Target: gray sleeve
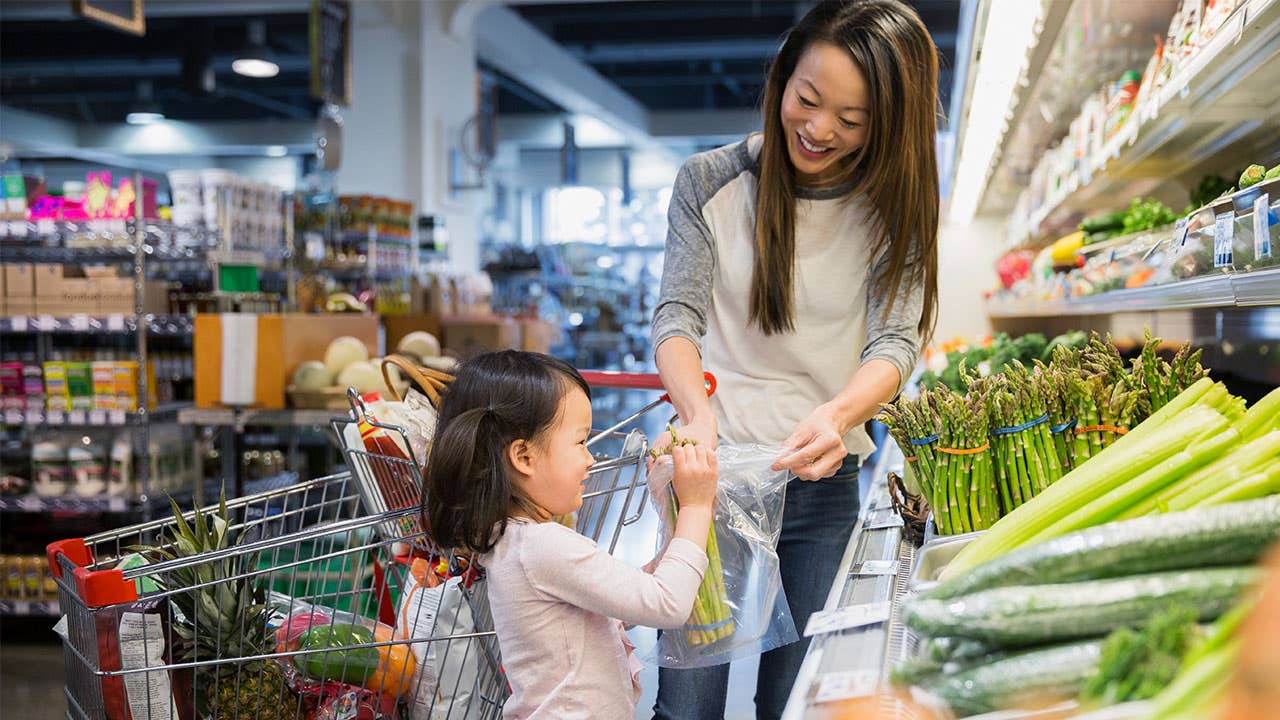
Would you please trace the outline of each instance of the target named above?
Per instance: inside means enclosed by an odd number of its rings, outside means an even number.
[[[686,337],[701,351],[701,341],[707,329],[706,315],[710,305],[714,265],[713,238],[702,211],[704,194],[692,161],[682,166],[675,181],[668,211],[668,229],[659,302],[655,309],[652,324],[652,347],[655,352],[662,342],[672,337]]]
[[[888,361],[898,368],[901,376],[899,393],[911,376],[917,363],[920,351],[919,323],[923,307],[924,289],[923,273],[910,270],[919,266],[912,262],[905,273],[889,314],[885,317],[885,309],[889,302],[892,289],[888,287],[889,255],[888,251],[881,253],[873,269],[867,288],[867,343],[861,355],[861,362],[865,363],[872,359],[880,359]]]

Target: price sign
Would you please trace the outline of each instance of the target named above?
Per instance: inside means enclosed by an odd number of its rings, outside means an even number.
[[[88,316],[83,314],[72,315],[70,319],[70,325],[73,330],[80,332],[87,332],[90,328],[90,320]]]
[[[81,425],[86,424],[85,412],[82,410],[73,410],[68,413],[68,424],[75,425]]]
[[[106,410],[91,410],[88,414],[89,425],[102,425],[106,424]]]
[[[1233,265],[1233,246],[1235,224],[1233,211],[1228,211],[1215,216],[1214,239],[1214,268],[1229,267]]]
[[[13,332],[18,333],[22,333],[27,331],[28,325],[27,317],[23,316],[15,316],[10,318],[10,322]]]
[[[1272,257],[1272,253],[1270,237],[1270,202],[1268,193],[1264,193],[1255,199],[1253,208],[1254,244],[1254,257],[1255,261]]]
[[[863,562],[860,566],[855,575],[860,576],[889,576],[896,575],[900,565],[895,561],[889,560],[874,560]]]
[[[841,630],[885,622],[889,619],[891,610],[889,601],[854,605],[829,611],[816,612],[811,615],[804,632],[805,637],[834,632]]]
[[[878,673],[873,670],[856,670],[830,673],[821,676],[815,697],[815,703],[832,702],[867,696],[872,694],[878,686]]]
[[[311,95],[323,101],[345,106],[351,103],[351,3],[345,0],[313,0],[310,17],[311,85]]]
[[[6,410],[4,413],[5,424],[10,425],[23,425],[23,413],[13,410]]]
[[[114,411],[110,411],[109,416],[109,424],[114,425],[125,425],[126,415],[125,411],[116,410]]]
[[[38,235],[45,236],[53,235],[56,231],[56,226],[54,220],[46,218],[38,220],[36,225]],[[24,236],[26,232],[26,224],[22,223],[23,232]]]
[[[114,314],[107,317],[107,330],[111,332],[123,332],[125,329],[125,323],[123,315],[118,314]]]
[[[65,416],[63,412],[58,410],[49,410],[46,416],[45,422],[50,425],[63,425],[65,421]]]
[[[39,324],[41,330],[50,331],[57,329],[57,322],[54,317],[47,315],[42,315],[39,319]]]

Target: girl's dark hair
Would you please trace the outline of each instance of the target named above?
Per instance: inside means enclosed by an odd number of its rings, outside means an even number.
[[[869,90],[869,122],[865,145],[850,157],[841,182],[856,180],[854,193],[865,193],[878,218],[873,258],[886,251],[890,266],[886,278],[890,297],[884,312],[888,314],[904,281],[924,284],[924,307],[918,326],[924,345],[930,341],[937,312],[937,237],[939,214],[939,183],[936,153],[938,58],[931,36],[915,11],[898,0],[824,0],[812,8],[788,34],[768,73],[763,100],[763,143],[759,159],[755,237],[755,259],[748,317],[767,335],[794,330],[794,282],[796,179],[780,117],[785,88],[804,52],[815,42],[827,42],[847,50],[865,77]]]
[[[557,419],[562,398],[575,386],[590,397],[589,387],[577,371],[561,360],[542,354],[510,350],[477,355],[464,363],[446,392],[440,408],[437,427],[424,472],[423,498],[425,521],[432,538],[441,548],[457,548],[480,553],[489,552],[504,531],[513,506],[534,510],[512,483],[506,456],[510,444],[518,440],[535,440],[551,427]]]

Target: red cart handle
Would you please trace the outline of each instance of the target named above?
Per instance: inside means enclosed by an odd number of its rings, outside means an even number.
[[[659,375],[655,373],[634,373],[615,371],[579,371],[582,376],[591,387],[662,390],[664,388]],[[708,396],[714,395],[717,385],[716,377],[711,372],[704,372],[704,381]],[[664,402],[670,402],[670,394],[665,394],[659,399]]]

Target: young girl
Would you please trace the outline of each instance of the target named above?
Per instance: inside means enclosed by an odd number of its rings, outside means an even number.
[[[556,359],[536,353],[505,351],[479,355],[462,366],[442,403],[436,435],[427,465],[424,490],[428,526],[436,543],[480,553],[494,625],[512,694],[504,707],[503,718],[594,719],[633,719],[639,695],[639,663],[632,658],[622,623],[675,629],[687,622],[707,561],[705,550],[716,489],[716,458],[707,447],[674,447],[674,488],[682,507],[672,540],[648,572],[618,562],[588,539],[552,520],[578,510],[593,457],[586,446],[592,419],[588,385],[573,368]]]

